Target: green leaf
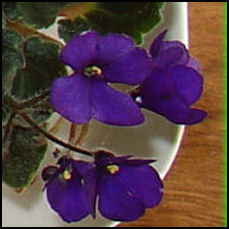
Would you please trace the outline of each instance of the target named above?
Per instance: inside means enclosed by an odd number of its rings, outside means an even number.
[[[76,35],[83,31],[91,29],[95,30],[103,34],[112,32],[113,33],[124,33],[134,38],[139,45],[142,41],[142,36],[151,30],[160,22],[161,18],[160,11],[163,5],[163,2],[109,2],[95,2],[94,7],[90,7],[88,11],[82,16],[77,16],[73,21],[67,20],[59,20],[59,36],[67,41]]]
[[[51,105],[48,100],[49,98],[44,99],[46,100],[42,100],[42,102],[37,104],[37,106],[35,107],[26,109],[26,111],[31,117],[34,120],[41,125],[49,118],[50,118],[52,113],[53,113],[53,108],[52,110]]]
[[[90,25],[87,21],[80,17],[78,17],[73,21],[69,20],[71,19],[63,20],[59,20],[58,23],[58,30],[59,36],[67,42],[68,41],[75,36],[78,35],[84,31],[90,30],[91,29]]]
[[[12,20],[13,21],[19,21],[23,19],[23,17],[17,6],[17,2],[2,2],[2,7],[3,11],[8,19]]]
[[[38,29],[42,28],[46,28],[52,24],[53,24],[57,16],[59,11],[64,7],[70,5],[68,4],[73,4],[70,2],[4,2],[3,9],[6,15],[9,19],[13,21],[17,21],[21,23],[30,25],[30,26]]]
[[[6,106],[2,105],[2,125],[4,125],[8,120],[10,115],[10,111]]]
[[[5,19],[5,15],[2,9],[2,30],[5,29],[5,25],[6,23]]]
[[[24,45],[24,54],[26,61],[26,67],[17,71],[13,84],[11,92],[18,100],[25,100],[30,98],[42,92],[42,90],[49,89],[52,81],[56,78],[67,74],[64,66],[59,60],[59,46],[53,43],[45,41],[37,37],[32,37],[26,41]]]
[[[30,129],[26,128],[19,127],[15,127],[13,130],[11,141],[9,145],[9,152],[7,152],[6,156],[2,163],[2,177],[4,182],[8,185],[16,189],[23,189],[29,185],[35,176],[37,172],[41,162],[43,159],[48,145],[44,142],[41,144],[37,144],[38,139],[39,137],[36,132]]]
[[[5,93],[5,92],[10,90],[11,88],[12,82],[18,68],[22,68],[25,64],[25,61],[22,52],[22,47],[24,40],[22,36],[16,32],[14,31],[7,30],[3,30],[2,33],[2,78],[3,88],[2,92]]]

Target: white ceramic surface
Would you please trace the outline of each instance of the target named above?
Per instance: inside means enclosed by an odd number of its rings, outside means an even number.
[[[95,147],[102,147],[120,154],[131,154],[136,157],[146,157],[158,160],[154,165],[163,179],[167,174],[176,156],[185,126],[178,126],[171,123],[164,118],[148,111],[144,111],[146,122],[140,126],[127,128],[122,128],[107,126],[95,121],[93,121],[82,146],[92,149]],[[112,227],[118,224],[118,222],[112,222],[99,216],[94,220],[89,217],[78,223],[66,224],[51,210],[42,191],[43,183],[39,175],[34,184],[22,194],[17,194],[4,184],[2,186],[2,211],[3,227]],[[185,2],[168,2],[163,11],[164,19],[156,29],[145,37],[144,47],[148,48],[155,35],[167,28],[168,32],[165,38],[173,40],[175,39],[181,41],[188,45],[187,5]],[[63,125],[65,130],[60,135],[63,139],[67,138],[66,131],[70,124],[66,122]],[[49,161],[54,160],[48,155],[42,166],[46,165]],[[54,146],[52,145],[48,148],[51,153]],[[57,117],[53,117],[52,122]]]

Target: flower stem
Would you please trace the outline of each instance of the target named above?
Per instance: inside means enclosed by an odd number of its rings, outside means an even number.
[[[69,144],[73,144],[74,143],[74,139],[76,134],[77,125],[72,123],[71,123],[69,135],[69,139],[68,140]],[[65,154],[67,155],[67,157],[71,158],[71,153],[70,152],[72,151],[68,150]]]
[[[82,141],[83,137],[87,134],[88,128],[88,124],[86,124],[82,125],[81,130],[79,135],[75,141],[74,143],[74,137],[75,139],[77,125],[76,125],[72,123],[70,129],[69,139],[69,143],[72,144],[72,143],[76,146]],[[70,157],[71,157],[70,151],[69,149],[66,153],[67,156]]]
[[[38,95],[33,97],[33,98],[27,100],[23,102],[16,102],[15,99],[13,99],[10,95],[6,94],[3,98],[3,103],[4,103],[10,107],[14,108],[12,109],[21,110],[27,108],[28,106],[32,106],[33,105],[34,107],[35,103],[36,103],[43,99],[47,96],[48,96],[50,92],[49,90],[45,90],[45,91]]]
[[[140,90],[140,86],[136,87],[126,92],[130,95],[134,95],[139,93],[141,89]]]
[[[39,132],[41,133],[50,140],[64,147],[81,154],[88,156],[93,156],[93,153],[89,151],[75,146],[67,143],[59,139],[53,135],[45,131],[45,130],[38,126],[36,122],[25,113],[23,111],[19,111],[18,114],[26,121],[35,129]]]
[[[57,132],[59,128],[61,123],[62,123],[63,119],[64,118],[60,116],[53,126],[49,129],[49,132],[54,134],[55,133]]]
[[[68,139],[69,143],[73,143],[76,133],[77,125],[72,123],[71,124],[69,136],[69,141]]]
[[[88,124],[84,124],[81,129],[81,130],[80,134],[76,140],[75,144],[73,145],[77,145],[80,144],[82,140],[86,135],[88,131]]]
[[[21,103],[20,105],[23,110],[25,108],[32,105],[35,106],[33,105],[46,97],[50,94],[50,90],[46,90],[44,91],[40,94],[33,97],[34,98],[28,99],[28,100]]]
[[[58,15],[63,17],[64,16],[65,18],[73,20],[74,19],[78,16],[82,17],[84,18],[85,16],[84,15],[96,4],[93,2],[80,2],[82,3],[76,2],[78,3],[72,4],[62,9],[61,9]]]

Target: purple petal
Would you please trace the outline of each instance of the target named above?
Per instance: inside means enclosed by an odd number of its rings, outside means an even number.
[[[114,83],[124,83],[132,85],[135,85],[140,83],[151,73],[152,69],[152,63],[144,50],[137,48],[135,48],[130,52],[120,57],[115,61],[106,67],[104,69],[104,75],[107,80],[108,81]]]
[[[168,97],[174,94],[175,93],[175,89],[173,81],[169,71],[168,71],[165,69],[163,69],[155,68],[148,78],[147,78],[141,86],[141,95],[145,101],[147,100],[151,101],[152,99],[159,98]]]
[[[94,167],[87,171],[83,176],[84,181],[84,185],[83,186],[86,197],[88,209],[90,214],[91,214],[93,218],[95,218],[95,214],[96,212],[95,208],[96,204],[97,188],[97,177],[96,168]]]
[[[95,205],[97,192],[96,185],[96,170],[94,164],[95,163],[91,163],[84,161],[76,160],[72,160],[71,163],[74,168],[81,177],[82,177],[83,181],[83,189],[85,193],[89,213],[95,218]]]
[[[167,32],[167,30],[164,31],[157,36],[152,43],[149,51],[150,51],[151,56],[155,58],[156,57],[157,57],[161,47],[161,45],[165,36]]]
[[[86,78],[82,76],[78,75],[74,75],[69,77],[62,77],[55,80],[52,85],[51,90],[50,100],[54,110],[70,121],[78,124],[87,123],[91,117],[91,113],[90,108],[89,99],[90,81]]]
[[[208,113],[202,110],[196,109],[191,109],[190,108],[189,113],[185,121],[185,124],[187,125],[191,125],[201,122],[205,117],[206,119],[207,114]]]
[[[77,172],[83,177],[87,172],[93,168],[94,168],[94,164],[89,162],[77,160],[73,160],[72,163],[72,164]]]
[[[80,180],[80,178],[76,173],[72,173],[72,178],[69,180],[64,180],[63,178],[59,178],[58,176],[49,183],[46,187],[47,193],[47,197],[48,201],[52,208],[54,210],[61,216],[64,221],[68,222],[72,222],[80,220],[85,217],[89,214],[86,200]]]
[[[137,198],[136,198],[121,184],[118,181],[113,175],[108,175],[102,180],[101,181],[99,187],[99,210],[103,216],[111,220],[122,221],[132,221],[137,219],[143,215],[145,210],[145,208],[143,202]]]
[[[128,126],[140,124],[145,120],[139,108],[135,103],[132,98],[128,95],[117,91],[108,86],[105,82],[97,80],[96,79],[93,83],[91,90],[91,100],[92,114],[94,118],[102,122],[109,124],[124,126]]]
[[[198,100],[202,92],[203,86],[203,79],[201,75],[196,71],[191,68],[183,66],[177,66],[170,68],[169,71],[172,76],[173,80],[175,84],[176,90],[177,95],[181,96],[189,105],[193,104],[194,102]]]
[[[48,182],[52,180],[53,178],[54,177],[55,177],[58,172],[58,167],[56,166],[49,166],[45,167],[42,171],[41,175],[42,179],[44,182]]]
[[[202,73],[201,72],[199,64],[194,58],[190,57],[188,63],[187,62],[186,67],[188,67],[192,68],[198,72],[198,73]]]
[[[189,56],[188,52],[186,48],[181,42],[177,41],[163,41],[164,38],[166,34],[167,30],[165,30],[156,37],[153,42],[150,48],[150,53],[153,58],[153,62],[154,66],[163,67],[165,67],[177,65],[183,65],[187,64],[189,60]]]
[[[60,58],[63,63],[68,65],[72,67],[75,71],[79,71],[83,68],[87,66],[92,63],[93,58],[94,59],[96,52],[96,46],[99,35],[95,32],[87,32],[70,40],[66,45],[61,51],[60,56]]]
[[[109,34],[102,36],[98,41],[96,48],[97,58],[98,59],[100,63],[98,64],[103,65],[109,64],[118,58],[122,55],[125,54],[134,48],[135,45],[133,40],[127,36],[115,34]]]
[[[180,42],[176,41],[166,41],[162,42],[160,50],[157,57],[154,60],[153,58],[153,62],[154,66],[163,67],[167,67],[177,65],[184,65],[188,63],[189,57],[188,52],[184,45]]]
[[[163,190],[163,185],[161,180],[158,174],[155,169],[148,165],[137,165],[133,166],[133,165],[124,164],[120,166],[120,171],[116,173],[116,177],[122,185],[123,184],[126,188],[126,189],[132,193],[134,197],[136,197],[143,201],[146,208],[150,208],[155,206],[159,204],[160,200],[162,199],[163,193],[162,188]]]
[[[184,124],[188,125],[195,124],[203,120],[203,119],[206,115],[205,111],[199,112],[193,112],[193,109],[190,109],[188,104],[178,96],[173,96],[173,97],[165,99],[152,100],[151,103],[147,103],[147,104],[143,102],[143,106],[148,109],[157,113],[164,116],[171,121],[177,124]]]

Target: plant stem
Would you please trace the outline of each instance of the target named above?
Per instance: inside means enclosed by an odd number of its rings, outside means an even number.
[[[36,122],[25,113],[23,111],[19,111],[18,114],[26,121],[35,129],[39,132],[41,133],[50,140],[69,149],[78,153],[80,153],[87,156],[93,156],[93,153],[84,149],[77,147],[73,145],[67,143],[57,138],[51,134],[45,131],[45,130],[38,126]]]
[[[69,141],[68,139],[69,143],[73,143],[74,141],[75,136],[76,132],[77,125],[72,123],[71,124],[69,136]]]
[[[12,29],[27,37],[34,35],[38,35],[41,38],[48,41],[53,42],[57,44],[62,48],[64,47],[64,44],[61,42],[40,32],[39,32],[36,30],[21,24],[7,20],[6,21],[6,28]]]
[[[74,20],[77,16],[79,16],[83,18],[85,18],[84,14],[85,15],[95,4],[94,2],[80,2],[82,3],[77,2],[77,3],[69,5],[60,10],[59,14],[57,15],[62,16],[63,16],[68,19]]]
[[[81,129],[81,130],[80,134],[76,140],[75,144],[73,145],[77,145],[80,144],[85,135],[87,134],[88,130],[88,124],[84,124]]]
[[[31,106],[43,99],[47,96],[48,96],[50,92],[49,90],[45,90],[45,91],[38,95],[33,97],[33,98],[27,100],[23,102],[16,102],[10,95],[6,94],[3,98],[3,103],[4,103],[10,107],[12,107],[12,108],[17,110],[21,110],[28,107],[29,106]]]
[[[76,134],[77,125],[72,123],[71,124],[69,135],[69,139],[68,140],[69,144],[73,144],[74,143],[74,139]],[[66,154],[70,159],[71,155],[71,151],[69,149],[66,153]]]
[[[50,94],[50,90],[49,89],[44,91],[40,94],[38,95],[37,95],[30,99],[28,99],[28,100],[21,103],[20,102],[21,109],[23,109],[29,106],[33,105],[46,97]]]
[[[140,90],[140,86],[136,87],[126,92],[130,95],[135,95],[139,93],[141,89]]]
[[[53,126],[49,129],[49,132],[52,133],[56,133],[59,128],[60,125],[63,120],[63,117],[60,116]]]

